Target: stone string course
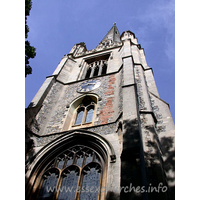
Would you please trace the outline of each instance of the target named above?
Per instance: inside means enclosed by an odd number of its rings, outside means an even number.
[[[101,135],[105,135],[113,133],[117,132],[116,131],[116,127],[117,129],[118,122],[114,122],[116,123],[113,123],[105,125],[97,126],[88,128],[84,128],[84,130],[85,130],[97,133]],[[38,147],[43,146],[54,140],[59,137],[68,133],[66,132],[62,133],[61,133],[50,135],[45,136],[41,137],[35,137],[36,141],[35,146]]]

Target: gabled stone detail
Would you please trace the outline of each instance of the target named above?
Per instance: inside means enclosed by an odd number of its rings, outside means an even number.
[[[112,48],[121,46],[122,44],[120,37],[119,31],[118,30],[116,26],[116,24],[115,22],[112,28],[111,28],[103,39],[96,48],[88,51],[77,52],[74,56],[78,57],[79,56],[85,55],[96,52],[109,49]]]

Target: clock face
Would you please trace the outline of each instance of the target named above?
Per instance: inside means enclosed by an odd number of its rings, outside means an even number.
[[[95,89],[99,87],[101,83],[100,80],[89,80],[83,83],[78,87],[77,92],[88,92]]]

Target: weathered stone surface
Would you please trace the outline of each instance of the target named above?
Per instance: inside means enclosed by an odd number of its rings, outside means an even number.
[[[26,125],[28,129],[26,141],[27,165],[27,174],[28,179],[34,168],[34,163],[40,155],[44,148],[48,149],[55,142],[71,133],[76,134],[88,133],[93,134],[95,143],[97,137],[107,141],[112,146],[114,154],[112,156],[114,161],[108,162],[107,167],[108,173],[105,181],[109,189],[104,197],[119,199],[160,199],[169,199],[169,194],[173,200],[174,198],[174,124],[168,104],[160,98],[158,93],[151,68],[147,65],[143,48],[137,43],[137,39],[132,31],[126,31],[119,37],[117,29],[112,28],[109,33],[95,49],[91,50],[87,50],[84,43],[75,44],[68,55],[64,56],[57,68],[52,76],[47,78],[43,85],[32,101],[32,108],[38,108],[31,112],[31,118]],[[94,101],[94,115],[92,123],[85,123],[85,126],[77,126],[71,122],[75,122],[77,110],[85,96],[90,96]],[[133,187],[143,186],[147,187],[152,182],[156,187],[159,181],[169,186],[169,193],[161,194],[138,194],[134,192],[126,193],[123,190],[120,194],[120,186],[127,187],[131,182]],[[97,61],[102,65],[101,59],[106,60],[107,68],[106,74],[103,74],[99,71],[95,77],[90,74],[89,78],[85,80],[88,65]],[[97,80],[101,81],[100,86],[93,90],[83,93],[77,91],[80,85],[89,80]],[[116,39],[112,41],[113,34],[117,34]]]

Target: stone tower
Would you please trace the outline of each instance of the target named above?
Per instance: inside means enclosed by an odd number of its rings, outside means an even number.
[[[174,124],[168,104],[159,97],[152,70],[146,63],[144,51],[134,34],[130,31],[125,31],[120,35],[115,23],[95,49],[88,50],[83,42],[75,44],[69,53],[63,57],[53,74],[48,76],[26,110],[26,199],[97,199],[101,200],[105,199],[168,200],[174,199]]]

